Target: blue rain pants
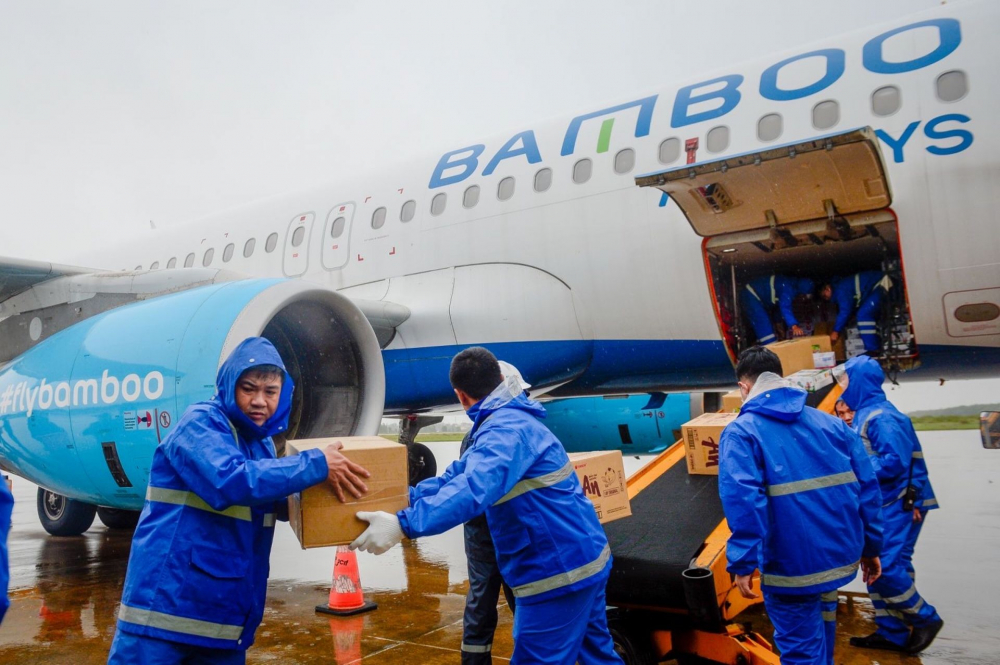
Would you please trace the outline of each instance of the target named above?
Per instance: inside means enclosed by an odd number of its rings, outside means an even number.
[[[759,299],[744,288],[741,293],[741,302],[744,311],[750,321],[759,345],[766,345],[776,341],[773,324],[769,310]]]
[[[838,600],[838,590],[832,590],[821,595],[821,612],[824,625],[826,665],[834,665],[834,649],[836,634],[836,615]]]
[[[514,619],[513,635],[515,642],[512,665],[573,665],[578,662],[582,665],[623,665],[621,658],[616,654],[607,626],[605,596],[605,586],[610,570],[610,565],[594,584],[536,603],[518,604]]]
[[[508,588],[504,584],[495,558],[488,557],[478,558],[469,554],[468,559],[469,585],[463,621],[463,636],[461,648],[461,661],[463,665],[489,665],[492,661],[491,651],[494,635],[498,620],[497,605],[502,587],[512,612],[514,608],[514,599]]]
[[[774,627],[774,641],[778,648],[782,665],[827,665],[832,662],[833,644],[828,645],[828,631],[823,618],[823,594],[818,593],[803,595],[777,594],[764,591],[765,608]]]
[[[886,292],[884,288],[878,286],[862,301],[857,310],[857,319],[858,329],[866,351],[877,351],[880,347],[877,331],[878,321],[881,315],[881,309],[882,299]]]
[[[241,649],[224,649],[205,647],[158,639],[152,637],[133,634],[119,630],[115,634],[109,656],[108,665],[206,665],[244,665],[246,661],[246,651]]]
[[[913,558],[916,544],[923,525],[927,518],[928,510],[921,510],[922,518],[920,522],[913,522],[902,552],[902,556],[905,567],[911,579],[915,579],[915,569],[913,563]]]
[[[912,536],[914,523],[911,511],[902,511],[902,499],[883,507],[883,545],[881,553],[882,575],[874,584],[868,586],[869,594],[875,608],[877,632],[894,643],[904,645],[910,637],[910,626],[922,626],[941,620],[935,608],[925,601],[917,591],[914,580],[907,569],[905,553]]]

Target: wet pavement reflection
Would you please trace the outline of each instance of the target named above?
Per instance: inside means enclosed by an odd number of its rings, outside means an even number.
[[[358,564],[367,598],[380,604],[377,611],[345,619],[316,614],[313,607],[327,601],[335,549],[301,550],[291,530],[279,525],[271,558],[271,578],[264,621],[248,654],[248,663],[414,663],[458,663],[467,576],[461,529],[403,544],[378,558],[361,553]],[[1000,452],[980,449],[977,432],[921,432],[933,480],[943,509],[932,512],[917,549],[916,564],[921,593],[937,606],[947,625],[930,650],[920,658],[854,649],[847,644],[848,637],[873,631],[873,610],[858,580],[842,590],[838,612],[837,663],[1000,663],[1000,637],[993,624],[993,600],[1000,597],[1000,581],[993,570],[1000,547]],[[0,663],[104,664],[112,637],[132,534],[110,531],[98,522],[81,538],[52,538],[43,531],[36,516],[35,487],[16,477],[14,524],[10,537],[13,605],[0,629]],[[511,614],[503,605],[493,653],[496,662],[505,662],[512,655]],[[442,468],[457,456],[458,443],[431,444]],[[771,630],[761,606],[741,617],[766,635]],[[627,473],[639,468],[645,460],[626,458]]]

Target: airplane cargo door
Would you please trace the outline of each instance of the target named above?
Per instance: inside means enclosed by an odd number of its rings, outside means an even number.
[[[323,267],[327,270],[336,270],[345,266],[350,257],[350,229],[355,207],[353,203],[343,203],[333,207],[327,216],[322,235],[321,243],[322,249],[321,254]]]
[[[283,271],[286,276],[292,277],[299,276],[305,273],[308,267],[308,253],[310,234],[315,215],[310,212],[298,215],[291,220],[285,239],[285,246],[283,260]]]

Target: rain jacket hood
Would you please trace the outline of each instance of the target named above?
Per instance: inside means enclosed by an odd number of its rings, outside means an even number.
[[[294,383],[277,351],[270,341],[261,337],[253,337],[245,340],[236,347],[220,368],[217,377],[217,393],[212,400],[218,408],[222,410],[239,431],[251,438],[258,439],[276,435],[287,430],[294,388]],[[284,375],[281,393],[276,411],[262,426],[258,426],[241,410],[236,401],[236,386],[241,375],[248,369],[264,365],[273,365],[283,369]]]
[[[857,411],[871,403],[883,402],[887,399],[882,387],[885,378],[883,370],[876,360],[867,356],[858,356],[847,361],[844,366],[845,371],[848,377],[848,386],[841,397],[851,410]]]
[[[797,295],[812,295],[816,288],[814,280],[807,278],[800,278],[795,282],[796,286],[796,291]]]
[[[765,372],[758,377],[739,413],[755,413],[786,422],[790,422],[798,419],[806,405],[807,393],[800,389],[793,387],[785,380],[771,372]]]
[[[539,419],[547,417],[543,406],[538,402],[529,398],[521,388],[519,383],[515,377],[509,377],[496,387],[489,395],[478,402],[467,411],[467,415],[473,422],[472,435],[483,422],[493,414],[503,408],[511,408],[521,410]]]

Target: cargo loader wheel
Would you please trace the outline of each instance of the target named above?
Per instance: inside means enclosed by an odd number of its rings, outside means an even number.
[[[96,506],[68,498],[40,487],[37,493],[37,512],[43,527],[49,534],[56,536],[78,536],[87,531],[93,523],[97,510]]]
[[[641,628],[641,624],[637,627],[627,625],[625,620],[609,617],[608,627],[613,640],[615,652],[620,656],[626,665],[655,665],[658,661],[652,645],[650,634]]]
[[[135,528],[138,522],[140,511],[135,511],[129,510],[97,507],[97,515],[103,524],[110,529],[121,530],[131,530]]]
[[[409,485],[413,486],[422,481],[437,475],[436,459],[428,447],[422,444],[416,443],[408,445]]]

